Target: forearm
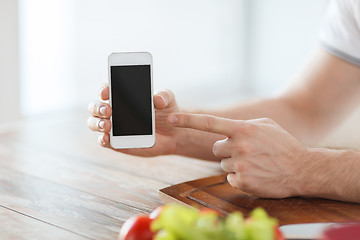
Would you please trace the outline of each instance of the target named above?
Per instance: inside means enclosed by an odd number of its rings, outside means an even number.
[[[360,203],[360,152],[356,151],[343,150],[315,149],[311,149],[309,152],[306,163],[303,167],[301,172],[294,174],[296,178],[293,185],[297,188],[294,195],[326,198],[344,201],[356,202]]]
[[[220,111],[214,112],[215,115],[238,119],[249,119],[267,117],[272,119],[297,138],[302,142],[308,144],[316,143],[328,134],[333,128],[338,126],[353,109],[358,106],[360,99],[360,68],[330,54],[322,50],[318,50],[312,55],[310,59],[304,67],[296,76],[294,80],[282,94],[275,98],[252,101],[236,106],[231,109],[225,109]]]
[[[283,128],[293,135],[303,143],[307,144],[311,144],[315,143],[322,138],[342,121],[360,101],[360,68],[323,51],[317,51],[301,73],[287,91],[278,97],[265,99],[248,101],[237,105],[218,110],[200,111],[194,111],[194,113],[204,113],[226,118],[244,120],[259,118],[271,118]],[[217,135],[190,130],[186,130],[186,134],[182,134],[179,140],[180,146],[177,150],[177,154],[206,159],[216,159],[212,155],[212,146],[215,141],[225,137]]]

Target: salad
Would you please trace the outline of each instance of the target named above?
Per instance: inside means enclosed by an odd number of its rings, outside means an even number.
[[[244,218],[241,212],[233,212],[226,217],[222,217],[214,210],[206,208],[204,209],[197,209],[175,204],[170,204],[158,208],[149,215],[143,215],[132,217],[125,222],[119,234],[119,240],[284,240],[283,236],[278,228],[278,224],[276,219],[269,217],[263,209],[259,208],[254,209],[248,218]]]

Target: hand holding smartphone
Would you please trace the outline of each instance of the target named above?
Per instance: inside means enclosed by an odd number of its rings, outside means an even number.
[[[138,52],[134,53],[114,53],[110,55],[108,59],[109,71],[109,98],[112,109],[110,139],[110,144],[114,149],[127,148],[141,148],[152,147],[155,143],[155,118],[153,100],[152,62],[152,57],[150,53],[144,52]]]

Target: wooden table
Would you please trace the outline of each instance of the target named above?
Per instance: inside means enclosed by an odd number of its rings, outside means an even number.
[[[86,122],[88,115],[84,110],[52,114],[25,120],[20,122],[0,127],[0,239],[94,239],[98,240],[107,239],[117,239],[118,233],[124,221],[132,215],[148,213],[161,204],[158,194],[158,190],[173,184],[223,173],[216,163],[175,156],[165,156],[153,158],[143,158],[124,155],[98,146],[97,141],[98,133],[94,133],[87,129]]]

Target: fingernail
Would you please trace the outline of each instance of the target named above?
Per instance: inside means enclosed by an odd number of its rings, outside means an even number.
[[[177,116],[173,115],[171,117],[170,115],[169,122],[172,124],[176,124],[178,120]]]
[[[102,130],[104,127],[104,125],[105,121],[101,120],[103,121],[99,121],[98,125]]]
[[[99,109],[101,110],[99,110],[102,115],[105,115],[106,106],[105,108],[104,106]]]
[[[167,101],[162,95],[161,97],[163,100],[165,104],[165,107],[167,105]]]

